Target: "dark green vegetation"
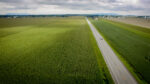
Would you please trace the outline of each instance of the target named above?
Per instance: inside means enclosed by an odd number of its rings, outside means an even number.
[[[105,63],[98,48],[95,40],[84,18],[79,17],[73,18],[68,18],[20,18],[12,19],[14,18],[9,19],[3,18],[0,19],[0,84],[103,84],[108,83],[112,84],[113,82],[110,75]]]
[[[105,19],[101,19],[101,18],[97,21],[98,20],[93,20],[91,19],[92,22],[96,27],[99,31],[105,38],[115,51],[117,51],[119,55],[121,55],[129,64],[133,68],[133,72],[137,74],[139,78],[138,82],[140,80],[148,81],[146,82],[150,83],[150,29],[146,29],[141,27],[130,25],[122,23],[110,21]],[[129,69],[129,66],[128,67]],[[132,74],[132,71],[131,72]]]

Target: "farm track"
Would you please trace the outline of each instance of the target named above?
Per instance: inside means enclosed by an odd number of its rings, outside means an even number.
[[[93,33],[99,48],[101,52],[108,67],[113,79],[115,83],[116,84],[137,84],[137,83],[136,81],[126,68],[119,59],[116,55],[111,48],[103,38],[96,29],[91,23],[88,19],[86,19],[89,25],[91,30],[92,30]]]

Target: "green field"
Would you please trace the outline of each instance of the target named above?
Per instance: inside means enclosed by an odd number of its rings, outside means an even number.
[[[95,20],[91,19],[92,22],[99,31],[105,38],[107,41],[116,52],[128,62],[131,67],[132,65],[133,71],[133,72],[137,74],[141,81],[142,80],[143,80],[149,83],[150,83],[150,29],[148,29],[132,25],[116,22],[100,18],[98,19],[100,20]]]
[[[11,19],[4,18],[0,18],[0,84],[108,84],[112,84],[113,82],[110,75],[105,63],[98,48],[95,40],[84,18],[80,17],[75,18],[71,17],[69,18],[15,18],[17,19],[9,18]]]

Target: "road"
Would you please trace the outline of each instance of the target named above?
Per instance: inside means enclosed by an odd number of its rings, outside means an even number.
[[[103,38],[97,30],[91,23],[86,17],[86,19],[89,25],[91,30],[92,30],[93,33],[99,48],[103,56],[108,68],[115,83],[116,84],[137,84],[137,83],[136,81],[126,68],[123,64],[119,59],[111,48]]]

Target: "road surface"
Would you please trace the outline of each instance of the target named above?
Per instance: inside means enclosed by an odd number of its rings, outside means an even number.
[[[89,25],[91,30],[92,30],[93,33],[99,48],[103,56],[108,68],[115,83],[116,84],[137,84],[137,83],[136,81],[126,68],[119,59],[116,55],[111,48],[103,38],[97,30],[91,23],[86,17],[86,19]]]

